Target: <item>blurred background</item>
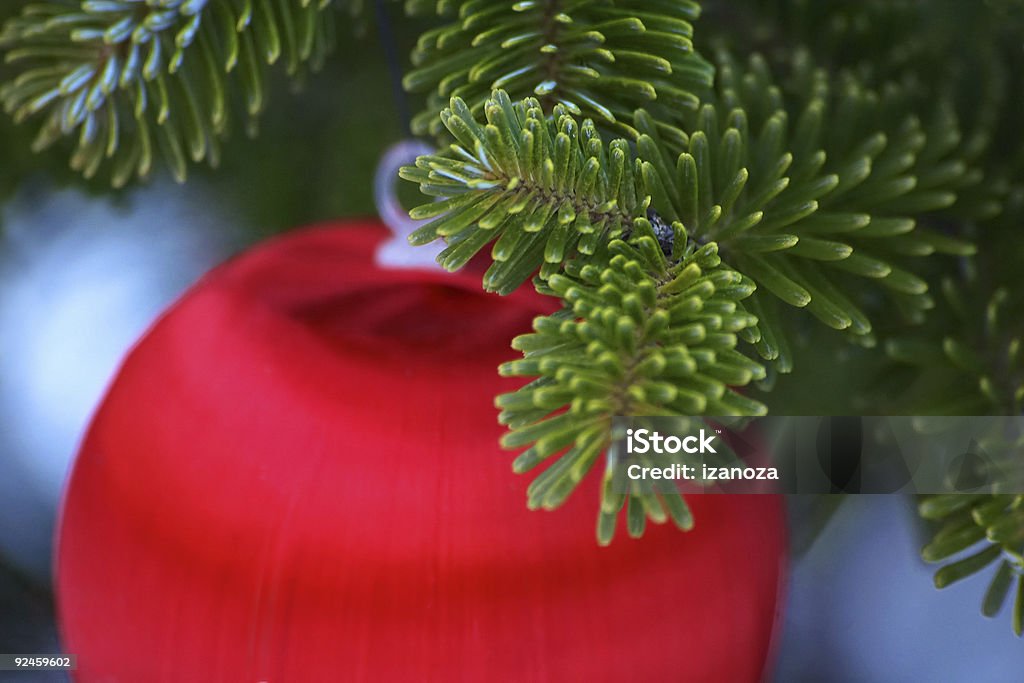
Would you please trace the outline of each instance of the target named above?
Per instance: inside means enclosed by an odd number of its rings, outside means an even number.
[[[337,50],[298,97],[281,79],[255,141],[238,135],[225,146],[222,167],[214,172],[193,168],[189,184],[180,187],[165,176],[113,196],[93,197],[87,182],[49,170],[59,165],[30,153],[27,133],[0,116],[0,467],[0,653],[59,653],[50,587],[51,544],[61,487],[81,435],[122,355],[168,303],[211,266],[264,236],[304,224],[374,214],[372,175],[385,148],[406,136],[383,46],[372,20],[339,37]],[[1024,670],[1024,648],[1002,619],[986,621],[977,614],[986,581],[969,581],[941,593],[931,587],[932,570],[918,558],[923,538],[908,500],[860,495],[842,504],[813,546],[793,562],[777,675],[779,681],[1020,681]],[[841,413],[847,408],[835,387],[862,377],[856,350],[849,357],[808,359],[800,373],[782,381],[774,397],[793,414]],[[403,21],[395,41],[402,63],[420,27]],[[818,505],[793,530],[798,540],[827,514]],[[0,674],[0,680],[64,680],[58,673]],[[2,20],[20,3],[3,3]]]

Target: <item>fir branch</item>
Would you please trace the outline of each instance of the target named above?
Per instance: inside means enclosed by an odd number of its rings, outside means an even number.
[[[1024,495],[996,494],[992,495],[943,494],[924,498],[919,507],[920,516],[937,523],[937,530],[932,540],[921,551],[926,562],[946,562],[935,574],[934,583],[940,589],[974,575],[998,562],[982,604],[982,613],[989,617],[995,616],[1003,607],[1010,593],[1015,590],[1016,594],[1012,609],[1012,628],[1019,638],[1024,632]]]
[[[456,140],[448,154],[421,157],[415,166],[402,169],[402,177],[419,183],[423,193],[444,199],[412,210],[415,218],[439,217],[413,234],[412,243],[448,240],[439,262],[456,269],[492,241],[494,262],[484,277],[484,287],[507,294],[540,269],[536,283],[540,292],[563,299],[563,311],[536,321],[536,332],[513,342],[526,357],[502,367],[504,375],[541,377],[519,391],[498,398],[502,421],[513,429],[502,442],[508,447],[530,446],[515,462],[521,472],[562,451],[530,488],[530,506],[557,508],[610,444],[613,415],[762,415],[765,407],[731,389],[765,377],[764,367],[736,351],[737,334],[750,344],[761,340],[755,318],[738,303],[754,292],[754,282],[721,264],[716,245],[689,241],[681,223],[668,225],[652,212],[629,144],[620,139],[605,145],[590,119],[580,124],[559,104],[549,117],[534,97],[515,104],[500,90],[484,105],[485,123],[478,122],[465,102],[456,98],[441,118]],[[637,492],[629,498],[629,532],[641,535],[646,517],[663,522],[667,513],[684,529],[693,523],[681,498],[662,499]],[[623,499],[612,494],[606,481],[598,532],[601,543],[609,543]]]
[[[966,278],[961,280],[948,277],[943,280],[939,304],[925,325],[888,339],[884,350],[893,363],[884,370],[885,377],[900,387],[883,385],[878,388],[887,395],[899,398],[893,409],[920,415],[1021,415],[1024,409],[1024,310],[1005,284],[985,285],[979,264],[964,263]]]
[[[218,163],[220,139],[225,135],[236,98],[244,101],[243,108],[251,123],[266,103],[266,66],[283,60],[289,73],[295,74],[303,64],[318,64],[332,42],[332,25],[325,11],[327,0],[89,0],[76,4],[53,1],[31,5],[5,25],[0,40],[7,62],[15,65],[20,73],[0,89],[4,109],[18,121],[40,117],[43,121],[33,147],[39,151],[68,136],[76,141],[70,166],[91,178],[107,159],[113,184],[120,187],[134,175],[145,177],[151,170],[157,148],[177,179],[184,180],[188,160]]]
[[[404,80],[408,90],[430,93],[426,110],[413,121],[416,132],[442,133],[435,115],[452,96],[468,101],[472,112],[478,116],[492,90],[507,90],[514,99],[536,95],[546,111],[560,103],[571,114],[592,119],[630,134],[628,123],[632,111],[640,105],[693,109],[712,80],[712,67],[693,51],[692,23],[699,15],[699,5],[691,0],[597,0],[592,2],[545,0],[490,2],[467,0],[439,3],[439,9],[457,11],[457,17],[450,23],[423,34],[412,56],[414,68]]]
[[[884,370],[890,386],[880,385],[880,393],[901,398],[894,410],[924,415],[1020,415],[1024,409],[1024,320],[1019,302],[1014,301],[1006,287],[997,286],[988,294],[975,264],[965,264],[966,278],[962,283],[946,277],[941,288],[944,296],[924,327],[888,340],[885,349],[894,364]],[[1024,619],[1024,587],[1018,579],[1024,574],[1024,496],[1016,494],[984,495],[949,494],[924,498],[918,509],[922,517],[937,523],[932,541],[921,551],[925,561],[946,563],[935,574],[935,585],[940,588],[978,573],[999,561],[981,610],[987,616],[995,616],[1006,600],[1016,577],[1018,584],[1012,619],[1014,631],[1021,636]],[[1018,458],[1023,445],[1020,439],[988,449]]]
[[[706,21],[717,29],[715,35],[735,49],[753,49],[788,61],[795,46],[810,48],[819,62],[833,70],[848,69],[876,83],[891,79],[928,51],[935,37],[930,31],[936,12],[921,11],[923,7],[936,5],[936,0],[803,0],[741,0],[709,4]]]
[[[608,245],[609,261],[604,267],[579,260],[568,263],[565,273],[537,283],[540,291],[563,299],[563,310],[535,320],[533,333],[516,338],[513,344],[525,357],[501,366],[502,375],[537,378],[518,391],[497,398],[501,422],[512,429],[502,440],[506,448],[529,446],[516,458],[514,469],[521,473],[554,459],[528,488],[529,507],[551,509],[560,505],[610,445],[612,416],[678,415],[762,415],[766,407],[734,390],[766,375],[763,367],[737,351],[738,335],[749,341],[757,340],[756,319],[739,303],[755,289],[752,281],[722,264],[716,245],[688,243],[677,224],[672,254],[666,255],[648,219],[639,218],[629,242],[617,238]],[[611,490],[612,457],[608,457],[598,523],[599,543],[610,543],[620,508],[627,504],[630,535],[642,535],[645,516],[659,523],[670,517],[682,530],[694,524],[683,499],[677,495],[617,494]]]
[[[901,400],[889,412],[945,415],[1020,414],[1024,404],[1024,360],[1020,356],[1022,312],[1012,293],[1022,287],[1021,270],[1008,255],[1019,251],[1019,226],[1024,213],[1024,148],[1018,110],[1011,96],[1019,89],[1022,60],[1020,30],[1024,22],[1024,4],[1017,0],[988,0],[984,3],[864,0],[830,2],[750,0],[762,13],[748,24],[750,32],[780,63],[792,60],[792,45],[808,45],[836,79],[855,72],[857,80],[883,91],[891,81],[900,83],[901,102],[890,111],[955,111],[964,132],[962,142],[956,142],[956,128],[936,118],[927,137],[947,137],[959,160],[986,170],[983,183],[977,170],[968,171],[952,189],[959,196],[957,203],[922,218],[931,224],[935,215],[954,219],[938,224],[975,234],[983,249],[976,264],[965,259],[960,264],[967,275],[965,283],[946,276],[936,310],[930,311],[923,328],[888,339],[886,350],[895,363],[884,369],[888,382],[879,388],[873,400],[899,395]],[[1012,616],[1013,628],[1019,636],[1024,628],[1024,521],[1021,495],[957,495],[930,496],[921,502],[920,515],[937,523],[936,535],[922,552],[926,560],[945,564],[935,574],[936,587],[943,587],[996,565],[981,611],[993,617],[1016,589]],[[834,116],[825,119],[832,131],[844,130]],[[920,250],[927,245],[908,237],[905,246]]]
[[[469,105],[456,97],[440,119],[456,140],[447,154],[420,157],[415,166],[401,169],[402,178],[419,183],[424,194],[445,199],[415,208],[410,214],[417,219],[439,217],[418,230],[410,239],[415,244],[428,243],[440,237],[449,243],[438,259],[447,269],[457,269],[491,242],[493,263],[483,278],[485,289],[509,294],[539,269],[543,278],[555,273],[575,254],[593,255],[604,244],[628,230],[634,218],[645,214],[648,200],[641,190],[629,144],[619,138],[605,145],[590,119],[580,124],[559,104],[548,117],[534,97],[514,104],[505,92],[499,90],[484,104],[485,124],[477,122]]]
[[[751,45],[765,52],[773,63],[789,65],[796,50],[809,49],[817,62],[834,76],[851,75],[864,86],[880,91],[898,82],[907,111],[929,112],[938,104],[955,111],[963,133],[960,155],[967,162],[984,165],[987,180],[964,189],[954,209],[958,217],[969,221],[992,218],[1010,200],[1020,197],[1018,172],[1006,167],[1007,157],[1022,159],[1021,132],[1011,94],[1018,90],[1023,58],[1019,39],[1024,22],[1024,5],[1018,0],[989,0],[969,4],[956,0],[835,0],[827,3],[808,0],[747,0],[743,2],[714,4],[705,21],[721,30],[711,32],[734,48],[749,51]]]
[[[941,109],[927,128],[901,108],[900,91],[878,95],[847,79],[832,87],[825,72],[798,58],[792,76],[794,96],[788,99],[771,75],[764,60],[755,56],[744,71],[722,54],[718,93],[693,116],[684,117],[679,126],[688,132],[681,145],[662,137],[651,116],[641,110],[635,120],[645,189],[652,197],[652,206],[670,221],[680,220],[692,237],[717,241],[728,259],[778,300],[808,310],[828,326],[865,337],[873,330],[864,306],[864,283],[877,282],[910,314],[916,315],[932,306],[925,281],[906,267],[915,257],[939,253],[968,255],[975,249],[964,241],[920,228],[915,217],[951,206],[960,187],[979,181],[979,175],[954,155],[960,138],[949,109]],[[773,303],[759,293],[750,304],[763,320],[762,355],[786,372],[793,364]]]

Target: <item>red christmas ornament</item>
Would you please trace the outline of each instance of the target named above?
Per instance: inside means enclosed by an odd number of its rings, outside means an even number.
[[[526,292],[502,299],[481,292],[478,275],[378,268],[371,254],[387,233],[375,224],[353,224],[295,232],[263,245],[213,271],[162,317],[127,357],[82,445],[64,502],[57,565],[59,612],[66,651],[78,654],[79,681],[466,681],[601,680],[758,681],[767,667],[777,610],[785,537],[780,499],[772,496],[691,496],[698,527],[688,534],[668,526],[652,527],[641,540],[628,539],[622,529],[610,548],[599,548],[594,537],[598,477],[594,476],[557,512],[529,512],[524,505],[527,479],[510,473],[511,454],[501,452],[493,396],[517,385],[498,377],[495,366],[514,355],[508,342],[550,303]]]

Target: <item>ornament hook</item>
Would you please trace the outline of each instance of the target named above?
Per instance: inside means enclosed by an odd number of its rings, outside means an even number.
[[[395,268],[421,268],[444,270],[436,263],[436,257],[445,246],[441,240],[422,246],[413,246],[408,243],[408,237],[422,222],[411,219],[400,203],[395,190],[399,167],[413,163],[418,156],[434,153],[434,149],[423,141],[407,139],[394,144],[386,151],[377,167],[374,184],[375,203],[382,222],[392,231],[393,237],[380,245],[375,255],[378,266]]]

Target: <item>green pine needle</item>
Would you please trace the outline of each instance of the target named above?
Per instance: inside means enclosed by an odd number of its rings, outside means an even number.
[[[218,164],[220,139],[226,134],[237,99],[251,126],[266,101],[267,65],[282,61],[293,75],[305,64],[318,65],[332,42],[332,28],[323,0],[292,2],[269,0],[163,0],[143,3],[136,0],[91,0],[74,4],[52,1],[30,5],[4,26],[0,39],[6,62],[15,66],[19,73],[0,89],[0,99],[6,112],[19,121],[42,119],[33,147],[40,151],[67,137],[74,140],[70,166],[90,178],[106,163],[114,186],[122,186],[134,176],[147,177],[159,152],[176,179],[183,182],[189,161]]]
[[[449,245],[439,256],[439,263],[451,270],[459,268],[490,243],[493,263],[484,278],[484,288],[506,294],[517,288],[539,269],[544,277],[558,271],[564,262],[576,254],[592,255],[611,239],[629,229],[635,217],[643,215],[649,202],[641,187],[629,145],[619,138],[605,145],[590,119],[580,124],[561,106],[556,106],[552,115],[548,117],[534,97],[514,104],[504,91],[498,91],[484,104],[485,123],[478,122],[465,102],[455,97],[440,117],[456,141],[445,155],[421,156],[415,166],[401,169],[402,178],[419,183],[423,193],[444,199],[412,210],[413,218],[437,218],[414,233],[410,240],[416,245],[443,238]]]
[[[563,310],[535,320],[533,333],[516,338],[513,345],[524,357],[501,366],[502,375],[537,378],[518,391],[497,397],[501,422],[511,427],[502,442],[508,448],[528,447],[516,458],[514,469],[521,473],[553,460],[528,488],[529,507],[551,509],[560,505],[611,444],[611,420],[615,416],[763,415],[766,407],[734,390],[765,377],[764,367],[736,350],[739,339],[757,340],[756,319],[740,303],[755,290],[752,281],[721,263],[716,245],[688,242],[677,223],[673,248],[668,256],[647,218],[639,218],[628,240],[616,239],[607,246],[610,259],[605,267],[581,260],[571,261],[564,272],[537,284],[541,292],[562,298]],[[688,529],[694,523],[681,497],[635,492],[629,496],[611,492],[611,455],[607,461],[598,525],[599,542],[610,543],[617,514],[628,497],[630,535],[640,535],[646,517],[658,523],[671,517],[679,528]]]
[[[975,266],[965,266],[966,280],[961,282],[948,277],[943,280],[939,302],[926,325],[888,339],[885,348],[893,364],[892,372],[886,374],[902,387],[885,391],[899,397],[902,403],[915,414],[980,415],[990,414],[1019,415],[1024,411],[1024,319],[1020,302],[1003,286],[989,292]],[[913,381],[907,381],[908,373],[913,376]]]
[[[1012,610],[1012,622],[1015,633],[1021,637],[1024,620],[1024,517],[1024,495],[980,495],[946,494],[922,498],[918,511],[922,516],[937,523],[934,539],[921,551],[926,562],[946,562],[935,574],[935,585],[940,588],[977,574],[998,561],[998,566],[991,580],[982,605],[982,613],[990,618],[1003,609],[1014,583],[1017,593]]]
[[[423,33],[412,56],[414,68],[404,79],[407,90],[430,93],[426,110],[413,121],[416,133],[442,133],[436,114],[452,96],[468,101],[474,115],[479,115],[492,90],[507,90],[514,99],[537,96],[547,110],[560,103],[570,114],[595,120],[628,134],[631,112],[640,105],[669,109],[696,108],[699,95],[712,84],[712,67],[693,51],[693,24],[701,10],[694,0],[603,0],[567,3],[554,0],[527,0],[519,2],[485,2],[468,0],[438,3],[438,13],[455,15],[449,23]],[[414,11],[430,4],[417,0],[409,4]]]
[[[955,155],[960,137],[951,110],[939,107],[929,128],[905,110],[901,90],[876,95],[848,77],[834,84],[826,71],[814,67],[804,53],[797,53],[790,77],[795,93],[787,97],[761,58],[755,55],[743,70],[722,53],[717,94],[694,115],[680,117],[681,135],[665,137],[653,116],[640,109],[635,118],[642,177],[655,209],[669,220],[680,220],[689,234],[716,241],[732,264],[757,282],[762,290],[753,306],[767,309],[767,294],[789,305],[805,309],[827,325],[865,338],[873,328],[865,307],[873,298],[864,294],[877,284],[916,318],[933,305],[926,281],[909,270],[917,258],[939,253],[961,256],[974,254],[974,247],[962,240],[933,232],[917,224],[916,216],[948,209],[960,188],[979,182],[979,175]],[[759,349],[765,359],[777,359],[784,372],[792,366],[783,329],[765,330]]]

